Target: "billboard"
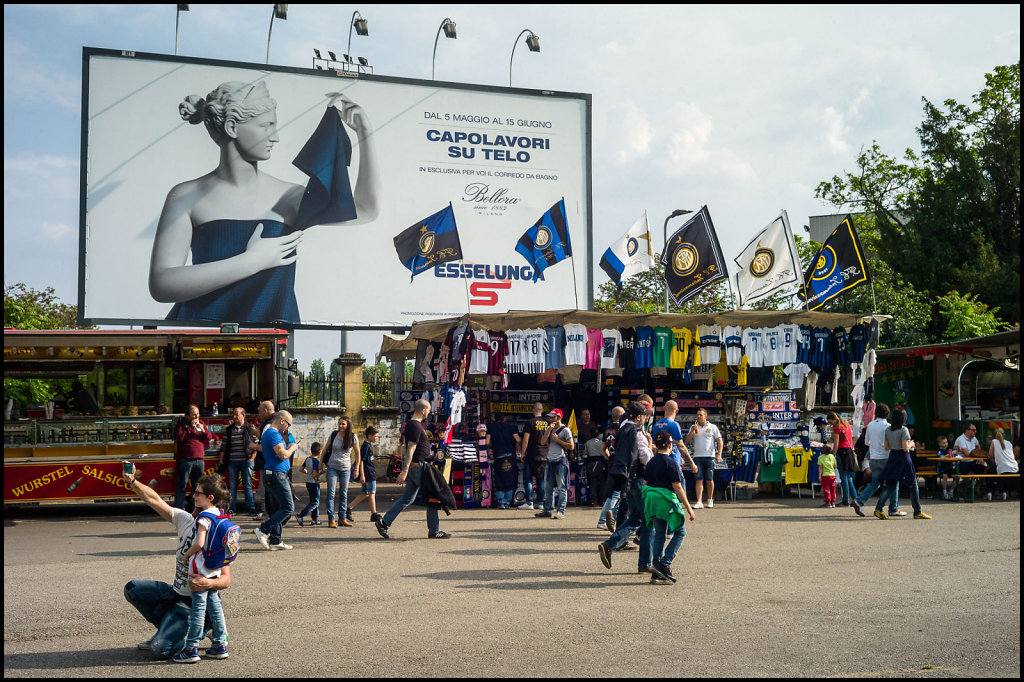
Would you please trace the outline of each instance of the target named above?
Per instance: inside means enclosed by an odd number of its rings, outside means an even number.
[[[82,192],[79,315],[83,322],[214,325],[227,322],[284,327],[369,329],[407,327],[416,320],[470,313],[589,308],[592,300],[591,107],[591,95],[466,85],[375,76],[342,77],[333,72],[87,48],[83,50]],[[537,280],[532,263],[515,249],[521,238],[561,201],[573,257],[550,265]],[[416,226],[423,257],[434,258],[433,216],[451,207],[462,258],[424,267],[418,258],[415,277],[396,251],[396,237]],[[545,236],[543,223],[536,232],[538,253]]]

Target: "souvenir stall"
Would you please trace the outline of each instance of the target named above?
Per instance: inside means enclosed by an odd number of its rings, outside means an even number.
[[[769,481],[777,468],[787,483],[807,482],[813,459],[810,433],[800,432],[801,416],[814,409],[817,381],[837,383],[841,373],[848,376],[861,403],[870,400],[873,356],[880,317],[800,311],[736,311],[704,315],[658,314],[639,315],[566,310],[562,311],[476,315],[417,322],[405,338],[386,337],[380,355],[393,359],[415,357],[414,389],[401,393],[399,407],[404,420],[411,416],[415,400],[423,398],[432,404],[428,425],[437,453],[451,462],[452,492],[468,506],[489,506],[492,459],[476,428],[501,416],[520,426],[531,416],[534,402],[562,409],[569,424],[585,408],[597,424],[606,425],[612,407],[649,393],[658,409],[670,398],[681,406],[677,418],[685,432],[700,406],[706,408],[726,440],[722,480],[753,482],[759,466],[767,466]],[[578,461],[570,471],[570,503],[588,503],[584,467]]]

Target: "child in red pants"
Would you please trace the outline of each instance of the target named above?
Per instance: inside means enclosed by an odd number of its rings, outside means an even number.
[[[818,458],[819,478],[823,493],[824,499],[823,507],[834,508],[836,500],[836,460],[834,455],[831,450],[831,446],[825,445],[821,453]]]

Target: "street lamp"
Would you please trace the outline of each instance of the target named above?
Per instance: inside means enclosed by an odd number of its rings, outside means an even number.
[[[442,28],[447,38],[453,39],[457,39],[456,30],[456,24],[449,18],[445,18],[439,28],[436,34],[432,62],[432,81],[435,77],[436,61],[436,49]]]
[[[286,20],[287,18],[288,4],[275,4],[268,32],[268,41],[267,48],[266,63],[269,64],[270,41],[272,32],[273,22],[275,18]]]
[[[510,88],[512,84],[512,60],[514,56],[515,49],[521,37],[525,34],[529,34],[526,41],[528,47],[531,52],[540,52],[539,38],[530,29],[524,29],[517,37],[512,50],[512,54],[510,58],[509,81]]]
[[[665,248],[663,248],[663,253],[667,258],[667,224],[670,219],[687,214],[692,213],[692,210],[680,209],[676,209],[665,219],[663,229],[663,243],[665,244]],[[670,265],[665,262],[664,267],[666,268],[665,287],[665,312],[669,313],[669,297],[667,277],[667,269]]]
[[[189,4],[176,4],[176,16],[175,39],[175,56],[178,52],[178,32],[180,13],[183,11],[189,11]]]
[[[358,36],[368,36],[368,29],[367,22],[358,11],[355,10],[350,21],[350,27],[346,55],[351,55],[351,46],[352,30],[354,27]]]

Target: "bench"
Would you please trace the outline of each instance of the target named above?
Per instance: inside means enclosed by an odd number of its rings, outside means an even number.
[[[1006,479],[1019,478],[1020,474],[1018,473],[1008,473],[1006,474],[964,474],[959,477],[961,480],[966,479]],[[971,502],[975,502],[974,488],[973,484],[970,486],[971,490]]]

